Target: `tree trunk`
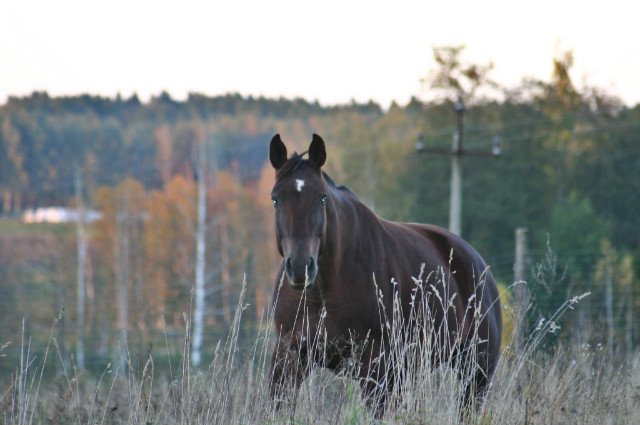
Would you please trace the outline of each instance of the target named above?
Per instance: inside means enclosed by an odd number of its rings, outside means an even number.
[[[125,186],[123,196],[117,198],[116,227],[116,238],[115,242],[116,254],[116,282],[118,293],[119,306],[118,325],[119,329],[125,331],[128,329],[129,313],[128,284],[129,278],[130,246],[130,227],[129,200],[128,190]]]
[[[5,215],[9,215],[11,213],[12,197],[12,191],[9,189],[5,189],[3,192],[3,210]]]
[[[87,249],[86,246],[86,239],[84,226],[85,214],[82,196],[82,177],[77,162],[75,165],[75,189],[77,213],[76,220],[77,224],[77,312],[76,333],[77,337],[76,352],[76,366],[81,369],[84,368],[84,336],[85,316],[86,294],[85,276],[86,256]]]
[[[206,233],[207,229],[206,222],[206,158],[205,139],[201,140],[198,156],[198,189],[197,212],[196,246],[195,285],[194,300],[193,329],[192,362],[193,367],[197,367],[201,364],[203,335],[204,331],[205,301],[205,272],[206,260],[205,256],[206,252]]]
[[[224,319],[227,323],[231,323],[231,312],[230,289],[230,261],[229,250],[228,225],[227,217],[224,218],[220,224],[220,236],[221,244],[220,248],[221,254],[221,274],[222,296],[222,306]]]
[[[613,354],[614,327],[613,318],[613,292],[612,288],[613,272],[613,265],[611,262],[607,264],[606,277],[606,292],[605,296],[606,304],[606,318],[608,331],[607,334],[607,347],[610,355]]]

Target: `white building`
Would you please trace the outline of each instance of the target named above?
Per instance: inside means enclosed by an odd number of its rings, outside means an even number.
[[[42,207],[35,209],[29,209],[24,212],[22,218],[23,222],[28,223],[63,223],[74,222],[78,220],[78,210],[61,207]],[[102,213],[94,210],[85,210],[85,222],[91,223],[102,218]]]

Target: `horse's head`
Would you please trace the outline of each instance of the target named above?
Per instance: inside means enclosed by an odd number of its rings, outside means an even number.
[[[287,150],[278,133],[271,140],[269,158],[276,171],[276,181],[272,191],[272,198],[275,209],[275,223],[277,247],[284,259],[285,269],[289,283],[294,289],[302,289],[314,285],[318,270],[318,258],[324,248],[326,231],[326,212],[328,189],[322,177],[321,168],[325,161],[326,155],[324,141],[314,133],[308,152],[308,159],[302,159],[302,155],[294,155],[287,159]]]

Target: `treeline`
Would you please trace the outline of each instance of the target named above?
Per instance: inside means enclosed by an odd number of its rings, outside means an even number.
[[[251,312],[258,318],[268,302],[278,255],[274,248],[269,195],[274,176],[266,161],[269,138],[276,132],[299,151],[305,150],[313,132],[320,133],[328,144],[327,170],[337,183],[348,185],[381,216],[395,220],[428,222],[447,227],[450,169],[450,157],[418,153],[415,148],[418,135],[427,147],[449,149],[457,125],[453,100],[425,103],[414,98],[406,105],[393,104],[386,111],[374,102],[326,107],[301,99],[264,99],[231,95],[212,97],[192,93],[185,101],[175,101],[165,92],[143,104],[136,96],[127,99],[87,96],[52,98],[43,92],[22,98],[12,97],[0,109],[0,210],[5,217],[18,217],[25,208],[55,205],[75,206],[78,201],[77,181],[82,180],[80,195],[84,205],[102,212],[104,218],[88,226],[86,319],[83,324],[88,350],[107,357],[119,339],[116,329],[127,329],[145,342],[164,325],[176,331],[184,327],[183,313],[189,311],[194,278],[197,184],[200,178],[207,181],[207,299],[206,324],[210,330],[229,322],[245,275]],[[594,304],[581,323],[592,323],[587,333],[596,339],[613,319],[617,328],[628,329],[628,320],[640,320],[640,300],[632,284],[637,280],[640,250],[640,104],[630,108],[598,89],[575,90],[565,74],[548,81],[528,81],[519,88],[504,92],[500,101],[476,99],[466,106],[464,136],[465,149],[490,152],[494,138],[502,141],[501,157],[464,157],[463,236],[476,246],[502,282],[512,283],[514,229],[528,227],[532,291],[539,296],[539,316],[544,316],[568,296],[591,291]],[[62,307],[67,308],[61,329],[70,348],[74,346],[77,235],[73,226],[42,228],[43,236],[13,234],[0,236],[2,317],[7,335],[20,335],[19,315],[25,315],[32,327],[44,330]],[[196,167],[200,145],[206,144],[206,174]],[[615,290],[607,317],[600,300]],[[555,253],[538,269],[534,264],[545,259],[547,240]],[[639,341],[638,333],[617,335]],[[216,338],[210,331],[205,346]]]
[[[23,208],[65,203],[73,193],[72,163],[78,163],[85,169],[93,187],[115,184],[126,176],[134,176],[147,187],[158,187],[166,182],[159,156],[164,154],[160,132],[168,128],[174,132],[175,156],[172,167],[180,168],[192,160],[191,150],[194,142],[192,131],[196,122],[216,127],[217,138],[216,153],[219,168],[228,168],[233,159],[239,159],[239,166],[252,172],[262,164],[263,152],[253,154],[252,150],[283,121],[309,122],[314,117],[330,117],[345,111],[381,115],[381,108],[373,103],[341,107],[323,108],[318,104],[299,99],[291,101],[283,99],[246,98],[236,95],[213,97],[191,94],[186,102],[173,101],[165,92],[144,105],[137,97],[111,99],[86,95],[74,97],[50,98],[47,93],[37,92],[28,97],[22,98],[11,97],[0,109],[2,128],[0,136],[0,184],[2,192],[1,210],[4,214],[19,213]]]

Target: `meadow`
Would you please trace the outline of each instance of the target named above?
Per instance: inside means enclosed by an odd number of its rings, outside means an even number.
[[[367,408],[357,382],[349,377],[349,368],[336,375],[321,369],[313,369],[301,387],[294,418],[289,417],[289,412],[275,411],[268,395],[271,349],[274,345],[270,312],[265,312],[249,343],[238,341],[245,308],[245,282],[228,335],[211,348],[212,360],[206,368],[195,370],[189,364],[190,320],[186,315],[182,355],[172,359],[167,338],[166,347],[151,347],[142,361],[128,351],[126,340],[120,347],[123,361],[105,364],[102,374],[94,376],[73,366],[66,368],[54,334],[59,318],[52,322],[51,336],[42,356],[34,356],[28,335],[23,335],[21,361],[0,394],[0,417],[3,424],[274,424],[278,423],[321,424],[617,424],[640,423],[640,368],[637,354],[631,358],[610,351],[603,345],[582,344],[569,335],[554,339],[561,331],[564,316],[573,314],[587,294],[571,297],[550,317],[538,320],[527,332],[526,310],[517,312],[507,297],[503,298],[503,314],[509,333],[488,398],[478,401],[478,409],[461,408],[461,392],[475,365],[464,365],[461,372],[445,361],[438,365],[432,362],[434,350],[441,350],[428,341],[420,344],[395,344],[392,356],[397,359],[392,373],[400,377],[390,396],[389,406],[381,418],[375,418]],[[64,372],[50,376],[49,362],[59,362]],[[168,367],[156,368],[156,359],[163,354],[169,356]],[[430,330],[427,324],[415,332]]]

